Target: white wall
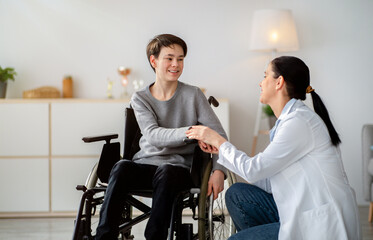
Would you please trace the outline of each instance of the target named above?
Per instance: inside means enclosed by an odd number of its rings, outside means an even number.
[[[288,53],[302,58],[310,67],[312,85],[325,101],[335,125],[341,136],[343,143],[341,147],[348,177],[357,194],[359,204],[365,204],[362,195],[361,143],[360,139],[362,124],[373,122],[373,111],[371,111],[373,82],[371,78],[373,48],[371,44],[373,39],[373,1],[367,0],[328,0],[301,1],[291,0],[231,0],[196,0],[182,1],[160,0],[156,1],[134,0],[67,0],[63,1],[31,0],[0,0],[0,66],[14,66],[18,74],[15,82],[9,84],[8,98],[20,98],[23,91],[46,85],[61,88],[63,75],[69,74],[73,75],[75,95],[81,98],[105,98],[107,79],[115,80],[115,96],[119,96],[121,89],[116,68],[121,65],[132,68],[133,72],[129,80],[142,79],[149,83],[154,80],[154,75],[148,64],[145,53],[145,46],[154,35],[161,33],[172,33],[180,36],[188,42],[189,49],[182,81],[207,88],[207,94],[230,99],[231,105],[231,141],[243,150],[250,152],[259,93],[258,84],[262,78],[265,65],[270,56],[262,53],[253,53],[248,50],[252,15],[255,9],[272,8],[291,8],[297,25],[300,44],[300,51]]]

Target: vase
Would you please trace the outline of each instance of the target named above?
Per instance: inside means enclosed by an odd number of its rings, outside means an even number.
[[[62,94],[63,98],[72,98],[73,96],[73,81],[71,77],[65,77],[63,80],[63,89]]]
[[[4,98],[6,97],[7,83],[8,82],[4,82],[0,81],[0,98]]]

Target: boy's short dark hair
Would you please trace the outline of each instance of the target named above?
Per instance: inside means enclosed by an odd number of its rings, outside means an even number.
[[[183,50],[184,54],[184,58],[187,54],[187,46],[184,40],[174,35],[170,34],[161,34],[156,36],[149,42],[146,49],[147,55],[147,57],[149,62],[153,70],[156,71],[153,67],[150,62],[150,56],[153,55],[157,59],[159,55],[162,47],[168,47],[175,44],[179,45]]]

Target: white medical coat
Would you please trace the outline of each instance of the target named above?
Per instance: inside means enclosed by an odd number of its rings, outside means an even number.
[[[328,131],[322,119],[302,102],[298,100],[291,100],[287,109],[281,113],[276,131],[273,140],[265,150],[253,157],[249,157],[244,152],[237,150],[229,141],[222,144],[219,150],[219,158],[218,162],[248,181],[252,183],[265,179],[269,179],[273,196],[279,212],[280,224],[279,239],[294,240],[308,239],[317,240],[361,239],[361,234],[355,194],[354,190],[350,187],[342,162],[339,149],[332,145]]]

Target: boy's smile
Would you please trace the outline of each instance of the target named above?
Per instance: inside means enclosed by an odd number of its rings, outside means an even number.
[[[156,76],[157,80],[166,81],[177,81],[182,73],[183,69],[184,59],[184,53],[182,47],[178,45],[172,45],[169,47],[162,47],[159,55],[157,59],[153,56],[151,59],[152,66],[155,68]]]

